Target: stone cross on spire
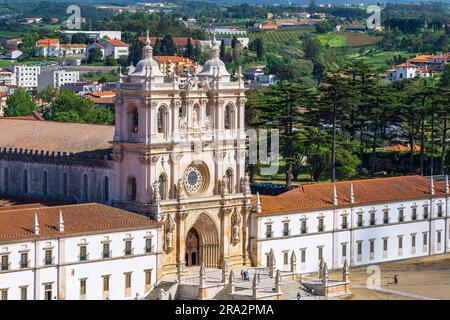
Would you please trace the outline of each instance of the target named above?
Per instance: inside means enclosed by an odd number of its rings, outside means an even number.
[[[212,44],[210,51],[211,59],[219,59],[220,57],[220,48],[216,40],[215,33],[214,34]]]

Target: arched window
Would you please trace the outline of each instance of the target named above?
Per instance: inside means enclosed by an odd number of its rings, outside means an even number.
[[[133,107],[131,110],[128,114],[129,132],[133,134],[134,134],[138,133],[139,125],[139,117],[138,113],[137,108]]]
[[[62,193],[64,197],[67,197],[68,193],[68,182],[67,173],[63,173],[62,180]]]
[[[158,109],[157,116],[157,127],[158,133],[166,133],[167,125],[167,109],[163,106],[162,106]]]
[[[160,196],[162,200],[166,200],[167,198],[167,179],[165,175],[160,175],[159,178],[159,190]]]
[[[10,169],[6,168],[4,170],[4,192],[6,195],[9,191],[9,170]]]
[[[228,187],[229,193],[234,193],[234,191],[233,184],[234,186],[233,177],[233,171],[230,167],[226,172],[226,176],[228,181]]]
[[[233,116],[233,112],[232,107],[229,103],[228,105],[226,105],[224,113],[224,128],[227,129],[232,129],[233,127],[233,120],[234,122]]]
[[[43,195],[47,195],[48,193],[48,176],[47,171],[43,171],[42,174],[42,191]]]
[[[88,192],[88,186],[89,188],[88,180],[88,176],[85,172],[82,177],[82,199],[83,201],[87,201],[89,199]]]
[[[24,194],[28,193],[28,171],[29,170],[25,169],[23,171],[23,192]]]
[[[109,200],[109,179],[106,175],[104,178],[103,194],[103,198],[104,202],[108,202]]]
[[[130,177],[128,180],[127,197],[128,201],[136,201],[137,191],[137,185],[136,180],[134,177]]]

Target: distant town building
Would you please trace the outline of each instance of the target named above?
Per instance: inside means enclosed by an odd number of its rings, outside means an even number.
[[[5,42],[5,45],[9,48],[16,48],[23,42],[23,38],[15,38],[11,39],[7,39]]]
[[[398,65],[394,68],[387,71],[387,79],[391,81],[398,80],[413,78],[418,77],[423,78],[430,77],[430,71],[426,68],[419,68],[415,65],[411,63],[407,62],[402,64]]]
[[[38,82],[39,76],[41,72],[41,67],[39,66],[16,65],[14,68],[14,72],[16,80],[16,85],[20,88],[24,88],[28,90],[32,90],[38,88]]]
[[[245,30],[243,30],[236,27],[208,27],[204,29],[206,31],[205,32],[213,34],[223,34],[240,35],[244,35],[248,32]]]
[[[162,73],[166,76],[175,75],[182,76],[194,72],[196,65],[191,59],[186,58],[178,56],[155,56],[154,58],[159,64],[160,69]]]
[[[11,71],[7,69],[3,68],[0,68],[0,84],[3,85],[15,85],[16,83],[15,74]]]
[[[68,71],[62,68],[52,67],[50,68],[42,68],[39,76],[38,87],[38,91],[44,90],[48,87],[59,88],[68,83],[74,83],[79,81],[80,75],[78,71]]]
[[[22,57],[23,52],[19,50],[15,49],[11,49],[6,51],[5,50],[4,57],[6,59],[13,60],[18,59],[21,55]]]
[[[102,55],[102,59],[105,59],[106,57],[106,47],[103,45],[99,43],[95,42],[88,45],[85,52],[86,59],[89,59],[90,51],[92,49],[97,48],[101,51]]]
[[[39,56],[46,57],[54,57],[58,56],[60,46],[59,39],[55,38],[44,38],[46,39],[41,39],[36,42],[37,53]]]
[[[450,52],[447,52],[429,57],[427,63],[429,67],[432,71],[442,72],[447,64],[450,63]]]
[[[86,51],[87,45],[83,44],[60,44],[60,48],[59,55],[63,56],[78,55],[85,55]]]
[[[121,31],[91,31],[71,30],[63,30],[61,32],[68,36],[70,40],[74,34],[84,34],[88,35],[90,39],[94,40],[99,41],[105,38],[119,40],[121,40]]]
[[[100,43],[105,49],[105,57],[112,56],[116,59],[118,59],[121,57],[126,57],[129,55],[129,51],[130,45],[120,40],[110,39],[112,40],[101,40]]]

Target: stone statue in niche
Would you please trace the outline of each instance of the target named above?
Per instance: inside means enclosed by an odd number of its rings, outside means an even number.
[[[160,185],[159,181],[155,181],[152,186],[153,187],[154,201],[160,201],[161,199],[160,189]]]
[[[172,218],[171,215],[168,214],[166,218],[164,229],[165,233],[165,251],[167,252],[171,252],[173,248],[173,239],[174,235],[175,223]]]
[[[240,226],[241,218],[239,214],[237,209],[235,208],[233,213],[231,217],[232,231],[232,242],[233,244],[237,244],[240,240]]]
[[[193,110],[193,116],[192,114],[193,120],[193,128],[199,128],[199,121],[198,114],[196,109]]]

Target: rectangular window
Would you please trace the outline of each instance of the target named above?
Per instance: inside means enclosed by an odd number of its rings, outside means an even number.
[[[20,290],[21,300],[27,300],[27,287],[20,287]]]
[[[1,271],[4,271],[9,270],[9,255],[5,255],[7,254],[1,256]]]
[[[403,247],[403,237],[398,237],[398,249],[402,249]]]
[[[27,265],[29,264],[28,259],[28,253],[26,252],[22,252],[24,253],[21,253],[20,263],[20,267],[22,268],[26,268],[30,267]]]
[[[301,249],[301,263],[305,263],[306,261],[306,249]]]
[[[47,300],[52,300],[52,284],[45,284],[44,287],[44,299]]]
[[[45,254],[44,263],[46,265],[52,265],[53,263],[53,261],[52,250],[45,250]]]
[[[82,245],[81,247],[80,245],[80,249],[79,260],[82,261],[86,261],[87,259],[87,247],[86,245]]]
[[[86,279],[80,279],[80,295],[85,295],[86,293]]]
[[[152,270],[145,270],[145,287],[148,288],[151,286],[152,279],[151,274],[152,276]]]
[[[370,215],[370,225],[375,225],[376,221],[375,216],[375,212],[371,212]]]
[[[151,238],[147,238],[145,241],[146,243],[145,248],[145,252],[148,253],[153,251],[152,244],[152,240]]]
[[[347,216],[342,216],[342,229],[347,229],[348,225],[347,227]]]
[[[102,254],[103,258],[110,258],[111,256],[110,246],[109,243],[104,243],[103,245],[103,249]]]
[[[358,241],[357,244],[357,254],[360,255],[362,254],[362,241]]]
[[[266,225],[266,238],[271,238],[273,234],[272,227],[272,226],[273,225],[270,224]]]
[[[320,218],[318,224],[318,232],[323,232],[324,230],[324,219],[322,218]]]
[[[383,251],[387,251],[388,249],[388,240],[389,239],[385,238],[383,240]]]
[[[289,222],[285,222],[284,224],[283,222],[283,236],[289,236]]]
[[[357,221],[357,226],[359,227],[363,227],[363,216],[362,214],[358,214]]]
[[[101,277],[103,278],[103,292],[105,293],[109,292],[109,280],[110,276],[109,275]]]
[[[423,218],[426,219],[428,219],[428,206],[424,206]]]
[[[423,244],[424,246],[427,245],[427,241],[428,237],[427,233],[423,233]]]
[[[404,211],[403,209],[399,209],[399,213],[398,220],[399,222],[403,222],[404,220]]]
[[[347,251],[347,245],[348,244],[344,243],[342,245],[342,257],[346,257]]]
[[[318,260],[322,260],[323,258],[323,247],[318,247]]]
[[[125,240],[125,245],[124,254],[127,255],[132,255],[132,242],[131,240],[127,240],[126,242]]]
[[[411,235],[411,247],[414,248],[416,247],[416,235]]]
[[[416,220],[417,218],[417,208],[412,208],[412,220]]]
[[[383,223],[386,224],[390,223],[389,222],[389,213],[388,211],[384,211],[383,219]]]
[[[125,296],[130,296],[131,294],[131,273],[125,273]]]
[[[373,240],[371,240],[369,241],[370,245],[370,253],[373,254],[374,254],[374,247],[375,241]]]
[[[442,217],[443,215],[443,209],[442,205],[438,205],[437,210],[437,215],[438,217]]]
[[[8,300],[8,289],[2,289],[0,290],[1,294],[1,300]]]
[[[301,234],[306,234],[307,232],[307,222],[306,220],[302,220],[301,223]]]
[[[437,243],[439,243],[440,245],[441,241],[441,231],[437,231]]]
[[[288,256],[288,252],[283,252],[283,261],[284,265],[287,265],[288,263],[288,259],[289,261]]]

